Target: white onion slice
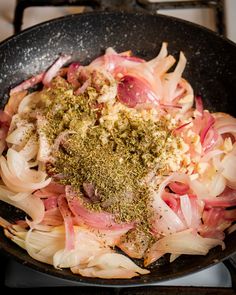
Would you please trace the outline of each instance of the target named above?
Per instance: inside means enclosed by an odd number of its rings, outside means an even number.
[[[34,92],[33,92],[24,97],[23,99],[20,103],[18,107],[18,114],[20,114],[28,112],[39,102],[41,98],[40,96],[40,92],[36,91]]]
[[[118,268],[122,268],[136,272],[142,274],[148,274],[149,272],[148,270],[140,268],[140,267],[135,264],[132,260],[125,256],[121,254],[115,253],[104,253],[106,254],[101,254],[92,258],[88,264],[88,267],[97,267],[101,269],[105,269],[110,270]]]
[[[155,221],[154,226],[155,229],[158,233],[167,234],[173,233],[185,229],[186,227],[182,221],[178,216],[162,199],[159,193],[153,195],[154,200],[153,207],[155,211],[156,215],[157,213],[158,215]]]
[[[164,101],[166,102],[170,102],[173,100],[175,91],[180,80],[185,67],[187,61],[182,51],[180,54],[178,63],[174,71],[174,72],[166,74],[163,79],[164,91]]]
[[[230,234],[234,232],[235,230],[236,232],[236,224],[231,225],[227,230],[227,233]]]
[[[216,156],[224,154],[224,151],[219,149],[215,149],[215,150],[210,151],[203,156],[200,161],[201,162],[208,162],[213,158]]]
[[[156,250],[158,251],[162,251],[166,253],[170,253],[178,255],[184,254],[193,255],[206,255],[209,251],[212,248],[218,245],[220,245],[224,250],[225,246],[224,243],[220,240],[218,239],[206,238],[201,237],[199,234],[194,234],[191,229],[187,230],[167,236],[159,240],[156,244]]]
[[[30,123],[23,126],[21,126],[16,129],[11,133],[7,136],[6,141],[9,143],[17,145],[23,145],[25,141],[25,137],[26,139],[29,133],[30,134],[34,129],[34,125]]]
[[[224,177],[221,173],[216,173],[215,176],[212,177],[211,181],[210,181],[208,186],[209,196],[211,197],[215,197],[220,195],[224,190],[226,186],[226,181]]]
[[[166,178],[159,186],[158,192],[153,194],[153,206],[154,210],[157,215],[157,217],[154,223],[154,227],[157,232],[164,234],[168,234],[177,232],[186,229],[186,225],[184,223],[180,218],[162,199],[162,195],[166,187],[169,183],[174,181],[186,184],[192,189],[193,193],[197,195],[198,198],[202,198],[207,196],[210,194],[203,187],[201,183],[197,180],[191,181],[188,175],[175,172]],[[197,224],[196,220],[199,219],[196,215],[200,215],[200,210],[199,213],[194,213],[194,224]],[[198,206],[201,204],[199,202]],[[189,218],[187,216],[188,220],[189,222]]]
[[[85,228],[87,227],[74,226],[75,238],[75,249],[69,251],[66,249],[61,249],[54,255],[53,260],[53,264],[55,268],[73,267],[80,264],[88,263],[93,256],[105,253],[110,252],[110,247],[114,247],[119,239],[123,234],[128,231],[123,229],[121,230],[100,230]]]
[[[53,256],[53,266],[56,268],[64,268],[73,267],[83,263],[87,262],[88,258],[94,253],[90,252],[90,255],[81,251],[80,247],[79,247],[72,250],[61,249],[56,252]]]
[[[231,182],[236,182],[236,155],[234,155],[230,153],[231,154],[226,155],[223,159],[221,163],[223,168],[222,174],[225,178]]]
[[[44,216],[44,205],[42,200],[37,197],[32,195],[29,193],[25,193],[17,194],[11,191],[7,188],[3,186],[0,186],[0,200],[1,200],[24,211],[24,212],[30,216],[35,224],[41,222]]]
[[[30,137],[26,144],[19,152],[20,155],[27,161],[29,161],[35,158],[38,152],[39,146],[35,135],[34,135]]]
[[[46,173],[39,170],[39,171],[29,169],[27,163],[21,155],[17,152],[12,149],[8,149],[7,160],[1,155],[0,162],[0,168],[1,166],[0,172],[2,179],[7,186],[11,188],[12,191],[19,192],[31,192],[38,189],[42,188],[46,186],[51,182],[50,178],[46,179]]]
[[[28,231],[28,232],[25,239],[25,248],[30,256],[35,259],[42,262],[49,264],[53,264],[53,255],[60,249],[64,247],[64,231],[59,231],[55,232],[54,230],[50,232],[42,232],[38,230],[34,230],[32,229]]]
[[[128,270],[124,268],[118,268],[110,270],[111,269],[99,269],[98,267],[94,267],[88,268],[84,266],[75,266],[77,267],[72,267],[71,270],[74,274],[79,274],[85,277],[92,277],[106,279],[129,279],[139,275],[137,273],[131,270]]]
[[[46,162],[49,160],[51,151],[51,148],[47,138],[44,132],[44,129],[45,127],[48,123],[46,119],[42,116],[37,116],[37,129],[39,137],[39,148],[37,156],[37,160],[42,162]]]
[[[171,254],[170,257],[170,263],[171,263],[177,259],[180,255],[178,254]]]
[[[7,228],[11,226],[11,223],[9,222],[5,219],[0,216],[0,226],[4,228]]]
[[[192,208],[191,203],[189,199],[188,195],[184,195],[180,196],[180,204],[182,212],[186,222],[187,226],[190,227],[192,222]]]

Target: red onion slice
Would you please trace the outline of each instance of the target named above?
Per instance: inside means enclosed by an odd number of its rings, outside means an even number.
[[[129,75],[125,75],[120,81],[118,85],[118,100],[129,107],[133,108],[140,104],[147,104],[145,103],[157,104],[158,99],[152,90],[150,85],[143,79],[133,76]]]
[[[81,85],[80,84],[77,78],[78,78],[77,75],[77,70],[79,69],[80,65],[80,63],[78,62],[74,63],[72,63],[68,68],[67,75],[67,79],[70,84],[72,84],[73,87],[77,88]]]
[[[11,88],[10,95],[10,96],[14,94],[15,93],[25,90],[26,90],[34,86],[42,81],[45,73],[43,72],[39,74],[30,78],[31,79],[26,80],[12,89]]]
[[[45,86],[49,87],[52,80],[58,73],[58,72],[62,66],[68,62],[71,58],[71,56],[69,55],[61,55],[53,64],[48,70],[45,74],[42,81]]]
[[[202,98],[200,96],[196,96],[195,98],[195,102],[196,110],[198,110],[201,115],[203,115],[203,105]]]
[[[174,193],[182,195],[186,194],[189,190],[189,185],[179,182],[175,181],[176,182],[171,182],[169,185],[169,187]]]
[[[75,245],[75,234],[73,226],[73,217],[72,213],[69,208],[67,201],[64,195],[60,195],[58,199],[58,203],[59,209],[63,218],[65,226],[65,232],[66,238],[65,236],[66,242],[65,248],[66,250],[70,250],[74,249]]]

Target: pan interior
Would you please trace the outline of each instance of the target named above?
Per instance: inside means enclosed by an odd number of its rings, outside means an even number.
[[[0,86],[1,108],[6,103],[10,87],[18,84],[29,77],[44,70],[62,53],[73,53],[73,59],[85,64],[102,54],[106,48],[111,47],[118,51],[132,50],[134,54],[148,60],[157,55],[163,41],[168,42],[168,51],[178,59],[179,52],[183,51],[188,61],[186,69],[183,76],[190,82],[196,94],[202,96],[204,103],[204,107],[212,111],[220,111],[236,116],[236,46],[231,42],[218,36],[208,30],[196,25],[170,17],[158,15],[118,13],[93,13],[73,15],[65,17],[41,24],[24,31],[0,44]],[[128,280],[108,280],[85,278],[73,274],[68,270],[58,270],[34,260],[18,247],[6,238],[1,230],[0,235],[1,247],[5,252],[14,257],[19,261],[42,272],[66,279],[75,281],[82,285],[115,286],[134,286],[163,281],[179,277],[200,270],[224,259],[236,250],[236,233],[226,237],[226,250],[222,251],[220,248],[215,248],[206,256],[182,256],[173,263],[154,266],[150,275]],[[0,208],[0,216],[15,218],[19,217],[19,212],[13,208],[1,203]]]

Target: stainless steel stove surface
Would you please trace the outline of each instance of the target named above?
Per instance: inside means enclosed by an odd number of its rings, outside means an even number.
[[[79,0],[68,0],[71,4],[71,6],[39,6],[29,7],[24,10],[22,29],[24,29],[41,22],[68,14],[82,12],[84,8],[83,6],[72,6],[76,1],[79,2]],[[170,15],[188,20],[204,26],[215,31],[216,27],[214,17],[214,10],[208,7],[183,8],[174,8],[169,5],[164,9],[160,9],[158,13]],[[40,3],[45,3],[50,0],[10,0],[0,0],[0,41],[5,39],[13,34],[14,30],[14,26],[13,26],[15,6],[16,2],[23,2],[27,3],[31,2]],[[236,8],[236,0],[225,0],[225,14],[226,36],[233,41],[236,42],[236,20],[235,16]],[[176,2],[188,2],[186,1],[178,1],[167,0],[163,1],[153,0],[149,0],[150,3],[161,2],[171,3]],[[118,0],[106,1],[102,0],[98,1],[93,0],[88,2],[116,2]],[[51,0],[51,2],[66,2],[63,0]],[[139,2],[148,2],[148,0],[139,0]],[[204,1],[213,3],[217,1]],[[80,1],[81,3],[85,3],[87,1]],[[197,1],[189,1],[192,2],[199,2]],[[125,2],[120,0],[118,2]],[[177,3],[176,7],[178,7]]]
[[[171,280],[166,283],[153,284],[157,287],[170,286],[177,286],[173,289],[170,289],[170,293],[159,293],[163,289],[158,289],[158,294],[200,294],[196,291],[188,289],[177,289],[180,287],[202,287],[198,290],[202,290],[201,294],[213,294],[217,290],[217,294],[234,294],[228,289],[232,287],[232,281],[229,271],[223,263],[220,263],[201,271],[178,279]],[[49,275],[40,273],[16,262],[15,260],[9,259],[6,264],[5,279],[5,286],[12,288],[60,287],[79,287],[78,283],[56,278]],[[78,13],[83,11],[83,7],[74,6],[60,7],[33,7],[25,9],[22,28],[24,29],[38,23],[54,18],[73,13]],[[214,14],[209,8],[203,7],[199,9],[165,9],[164,13],[186,19],[203,25],[211,29],[216,30],[216,25],[214,21]],[[13,23],[14,15],[14,10],[16,1],[10,0],[6,1],[0,0],[0,41],[12,35],[14,31]],[[226,36],[236,42],[236,29],[234,11],[236,12],[236,1],[226,0],[226,17],[225,21],[226,27]],[[203,292],[203,287],[212,287],[207,291]],[[131,294],[145,294],[136,292]],[[98,295],[98,290],[93,293]],[[124,291],[122,294],[129,294]],[[164,1],[167,2],[175,2],[173,1]],[[77,294],[85,294],[80,292]],[[103,294],[110,294],[108,293],[100,293]],[[72,3],[74,1],[67,1]],[[173,290],[177,292],[173,293]]]
[[[7,266],[5,281],[6,286],[13,288],[21,288],[44,287],[74,286],[79,286],[78,282],[73,282],[63,279],[59,279],[46,274],[40,273],[37,271],[20,264],[14,260],[10,260]],[[223,263],[220,263],[206,269],[193,274],[176,279],[171,280],[167,282],[151,284],[157,286],[184,286],[207,287],[214,287],[231,288],[232,286],[231,278],[230,274],[228,270]]]

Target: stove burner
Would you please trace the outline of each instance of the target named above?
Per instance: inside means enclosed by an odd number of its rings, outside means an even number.
[[[224,0],[217,0],[213,1],[209,0],[181,1],[157,1],[154,3],[147,0],[17,0],[16,3],[14,21],[14,32],[17,33],[21,31],[21,26],[22,26],[24,10],[29,7],[40,6],[80,6],[93,11],[95,10],[104,11],[136,11],[150,13],[158,13],[159,10],[172,9],[202,8],[210,8],[214,10],[216,30],[220,35],[226,36],[225,21]]]

